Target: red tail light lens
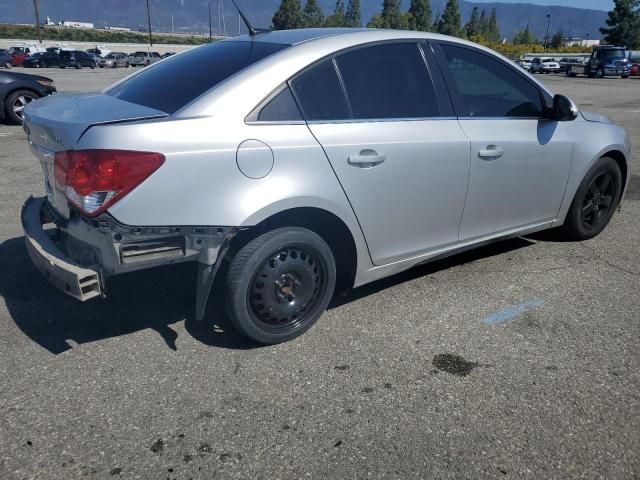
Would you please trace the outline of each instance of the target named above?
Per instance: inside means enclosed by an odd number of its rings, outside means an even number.
[[[64,192],[69,202],[91,217],[100,214],[140,184],[161,166],[165,159],[164,155],[158,153],[118,150],[72,150],[59,152],[55,156],[55,180],[58,189]]]

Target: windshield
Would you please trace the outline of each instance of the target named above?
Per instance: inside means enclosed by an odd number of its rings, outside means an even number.
[[[257,42],[221,41],[192,49],[169,58],[151,67],[115,86],[105,91],[105,93],[125,101],[145,106],[171,114],[185,106],[193,100],[218,84],[251,65],[287,47],[287,45]]]
[[[625,58],[625,51],[623,50],[604,50],[602,53],[603,58]]]

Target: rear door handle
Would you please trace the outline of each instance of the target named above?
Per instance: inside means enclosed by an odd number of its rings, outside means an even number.
[[[478,152],[478,157],[484,160],[492,160],[500,158],[504,155],[504,150],[496,145],[488,145],[487,148]]]
[[[361,168],[370,168],[378,165],[382,163],[386,160],[386,156],[380,155],[375,151],[370,149],[363,149],[359,155],[354,155],[348,156],[348,164]]]

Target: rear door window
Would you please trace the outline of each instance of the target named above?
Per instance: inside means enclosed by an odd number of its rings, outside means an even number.
[[[284,49],[287,45],[260,42],[228,41],[221,41],[192,49],[170,58],[166,61],[158,63],[140,73],[109,89],[105,93],[125,101],[149,107],[171,114],[185,106],[193,100],[215,86],[238,72],[263,59]]]
[[[353,118],[358,120],[373,119],[403,119],[435,117],[439,116],[439,107],[434,87],[421,51],[416,43],[392,43],[358,49],[339,55],[336,60],[353,114]]]

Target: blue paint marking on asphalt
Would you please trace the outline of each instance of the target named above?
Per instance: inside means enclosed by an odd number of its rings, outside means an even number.
[[[526,312],[537,308],[543,305],[544,301],[538,298],[534,298],[523,303],[518,304],[496,312],[483,319],[483,323],[487,325],[492,325],[505,323]]]

